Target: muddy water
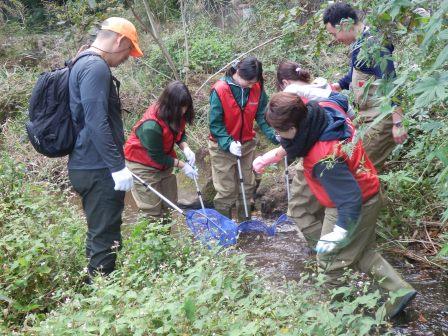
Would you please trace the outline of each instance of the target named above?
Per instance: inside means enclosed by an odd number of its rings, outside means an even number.
[[[409,283],[415,287],[419,293],[406,312],[394,321],[393,334],[398,335],[448,335],[448,276],[440,271],[432,269],[422,269],[420,264],[412,265],[390,256],[385,257],[396,267]],[[253,234],[247,234],[240,238],[237,246],[239,250],[247,255],[247,260],[262,274],[275,284],[279,285],[286,280],[298,280],[307,260],[314,257],[309,256],[309,250],[301,239],[293,227],[285,227],[273,237]]]
[[[304,241],[300,240],[294,227],[289,226],[282,226],[280,231],[275,236],[271,237],[261,234],[256,234],[250,233],[240,235],[238,239],[237,250],[246,255],[246,260],[251,264],[272,282],[278,285],[285,281],[300,279],[300,274],[305,271],[305,264],[309,257],[309,250]]]
[[[418,336],[437,335],[448,335],[448,275],[439,270],[422,268],[422,265],[406,263],[403,258],[396,258],[388,256],[387,258],[413,286],[420,292],[405,313],[393,322],[394,326],[392,331],[394,335],[414,335]],[[274,286],[281,286],[286,281],[299,279],[301,273],[305,271],[305,263],[314,257],[309,255],[309,250],[298,234],[295,227],[290,225],[284,225],[274,237],[269,237],[262,234],[244,234],[239,237],[237,248],[239,252],[245,254],[249,263]],[[124,215],[125,224],[134,223],[137,217],[137,208],[129,192],[126,198],[126,205]],[[189,198],[194,197],[194,192],[189,192]]]

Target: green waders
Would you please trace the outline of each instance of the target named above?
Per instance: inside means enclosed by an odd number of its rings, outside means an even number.
[[[288,217],[294,220],[310,247],[314,247],[319,239],[321,234],[325,208],[319,203],[311,191],[306,181],[304,176],[303,159],[299,159],[299,161],[295,167],[296,171],[296,174],[293,179],[290,190],[291,194],[291,197],[288,203],[288,208],[287,213]]]
[[[323,254],[318,254],[318,261],[320,266],[328,277],[328,285],[331,287],[343,284],[340,279],[344,272],[344,268],[348,268],[355,269],[370,275],[379,283],[382,288],[392,292],[401,289],[414,290],[382,256],[376,249],[375,243],[376,235],[376,223],[381,206],[380,194],[378,194],[363,204],[361,214],[355,227],[350,230],[346,242],[342,242],[341,246],[329,253]],[[332,232],[337,219],[337,208],[326,208],[325,213],[321,236]]]
[[[126,161],[127,167],[135,174],[174,203],[177,203],[177,185],[176,176],[172,173],[173,169],[171,168],[162,171],[157,169],[134,162]],[[146,215],[153,217],[161,217],[165,216],[169,209],[169,206],[156,195],[134,178],[134,185],[131,191],[134,199],[139,209]]]
[[[392,130],[393,124],[391,115],[386,117],[379,122],[373,125],[374,119],[380,114],[379,110],[380,100],[376,97],[376,93],[378,85],[373,83],[374,77],[353,69],[351,88],[355,96],[355,100],[360,112],[359,122],[368,129],[363,138],[363,145],[367,154],[377,170],[381,171],[386,160],[396,146],[392,134]],[[296,175],[292,181],[291,190],[291,198],[288,204],[288,210],[287,215],[294,220],[307,241],[309,246],[314,247],[320,236],[322,225],[324,209],[311,192],[304,177],[302,158],[296,166]],[[368,87],[368,91],[364,90]]]
[[[216,142],[209,140],[208,144],[211,160],[212,176],[213,184],[217,192],[214,201],[214,205],[215,209],[225,216],[231,219],[231,212],[232,208],[236,203],[238,220],[241,221],[246,220],[245,215],[243,202],[238,173],[237,161],[237,157],[229,152],[221,149]],[[246,198],[246,203],[248,207],[249,217],[250,215],[250,200],[255,188],[255,177],[252,169],[252,165],[255,155],[256,140],[254,139],[242,144],[242,155],[240,158]]]
[[[359,109],[359,123],[367,129],[363,137],[363,145],[368,156],[374,165],[377,171],[381,172],[388,157],[396,146],[392,133],[393,125],[393,120],[391,114],[376,122],[374,121],[380,114],[380,107],[381,103],[377,95],[378,84],[374,83],[376,78],[374,76],[365,74],[354,68],[352,76],[351,88],[355,97],[355,103]],[[373,248],[369,248],[365,255],[358,264],[364,272],[369,271],[377,280],[384,278],[382,286],[392,292],[401,289],[406,289],[405,293],[397,297],[393,302],[389,301],[385,304],[385,308],[383,311],[386,316],[392,317],[404,308],[415,296],[417,292],[397,274],[390,264],[385,261],[379,253],[375,252]],[[375,237],[372,233],[372,240],[367,242],[373,246]]]

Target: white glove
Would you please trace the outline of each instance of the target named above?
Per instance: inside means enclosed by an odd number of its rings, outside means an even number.
[[[316,246],[316,252],[319,254],[331,252],[337,245],[340,242],[347,236],[348,232],[348,231],[336,225],[335,226],[332,232],[325,235],[321,237]]]
[[[126,166],[125,168],[119,171],[111,173],[113,179],[115,183],[114,190],[119,191],[128,191],[132,188],[133,184],[133,177],[130,171]]]
[[[241,144],[239,141],[232,141],[229,148],[230,153],[239,157],[242,155]]]
[[[188,177],[192,179],[198,178],[198,173],[197,169],[193,167],[186,163],[182,169],[183,173]]]
[[[183,151],[188,162],[190,166],[194,167],[195,165],[195,153],[187,146],[186,146]]]

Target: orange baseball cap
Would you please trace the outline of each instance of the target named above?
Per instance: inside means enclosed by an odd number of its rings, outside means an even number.
[[[140,57],[144,55],[140,48],[138,44],[138,38],[136,29],[134,25],[128,20],[123,18],[117,17],[111,17],[103,21],[100,29],[105,30],[109,30],[120,34],[124,36],[130,40],[132,44],[130,55],[134,57]]]

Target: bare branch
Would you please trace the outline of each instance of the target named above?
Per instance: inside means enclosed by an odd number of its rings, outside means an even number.
[[[149,5],[146,0],[142,0],[143,3],[145,8],[146,13],[150,23],[150,26],[152,33],[151,35],[156,39],[159,39],[158,30],[157,24],[153,14],[149,7]]]
[[[137,21],[143,26],[144,31],[150,34],[161,50],[170,68],[171,69],[176,80],[180,80],[180,78],[176,67],[168,51],[163,43],[159,37],[156,20],[146,0],[142,0],[150,23],[149,27],[143,21],[140,16],[136,13],[129,0],[125,0],[125,3],[128,5]]]
[[[185,61],[184,65],[185,73],[185,81],[186,85],[188,83],[189,67],[190,66],[189,59],[189,49],[188,45],[187,28],[185,13],[185,5],[184,0],[180,0],[181,14],[185,44]]]

